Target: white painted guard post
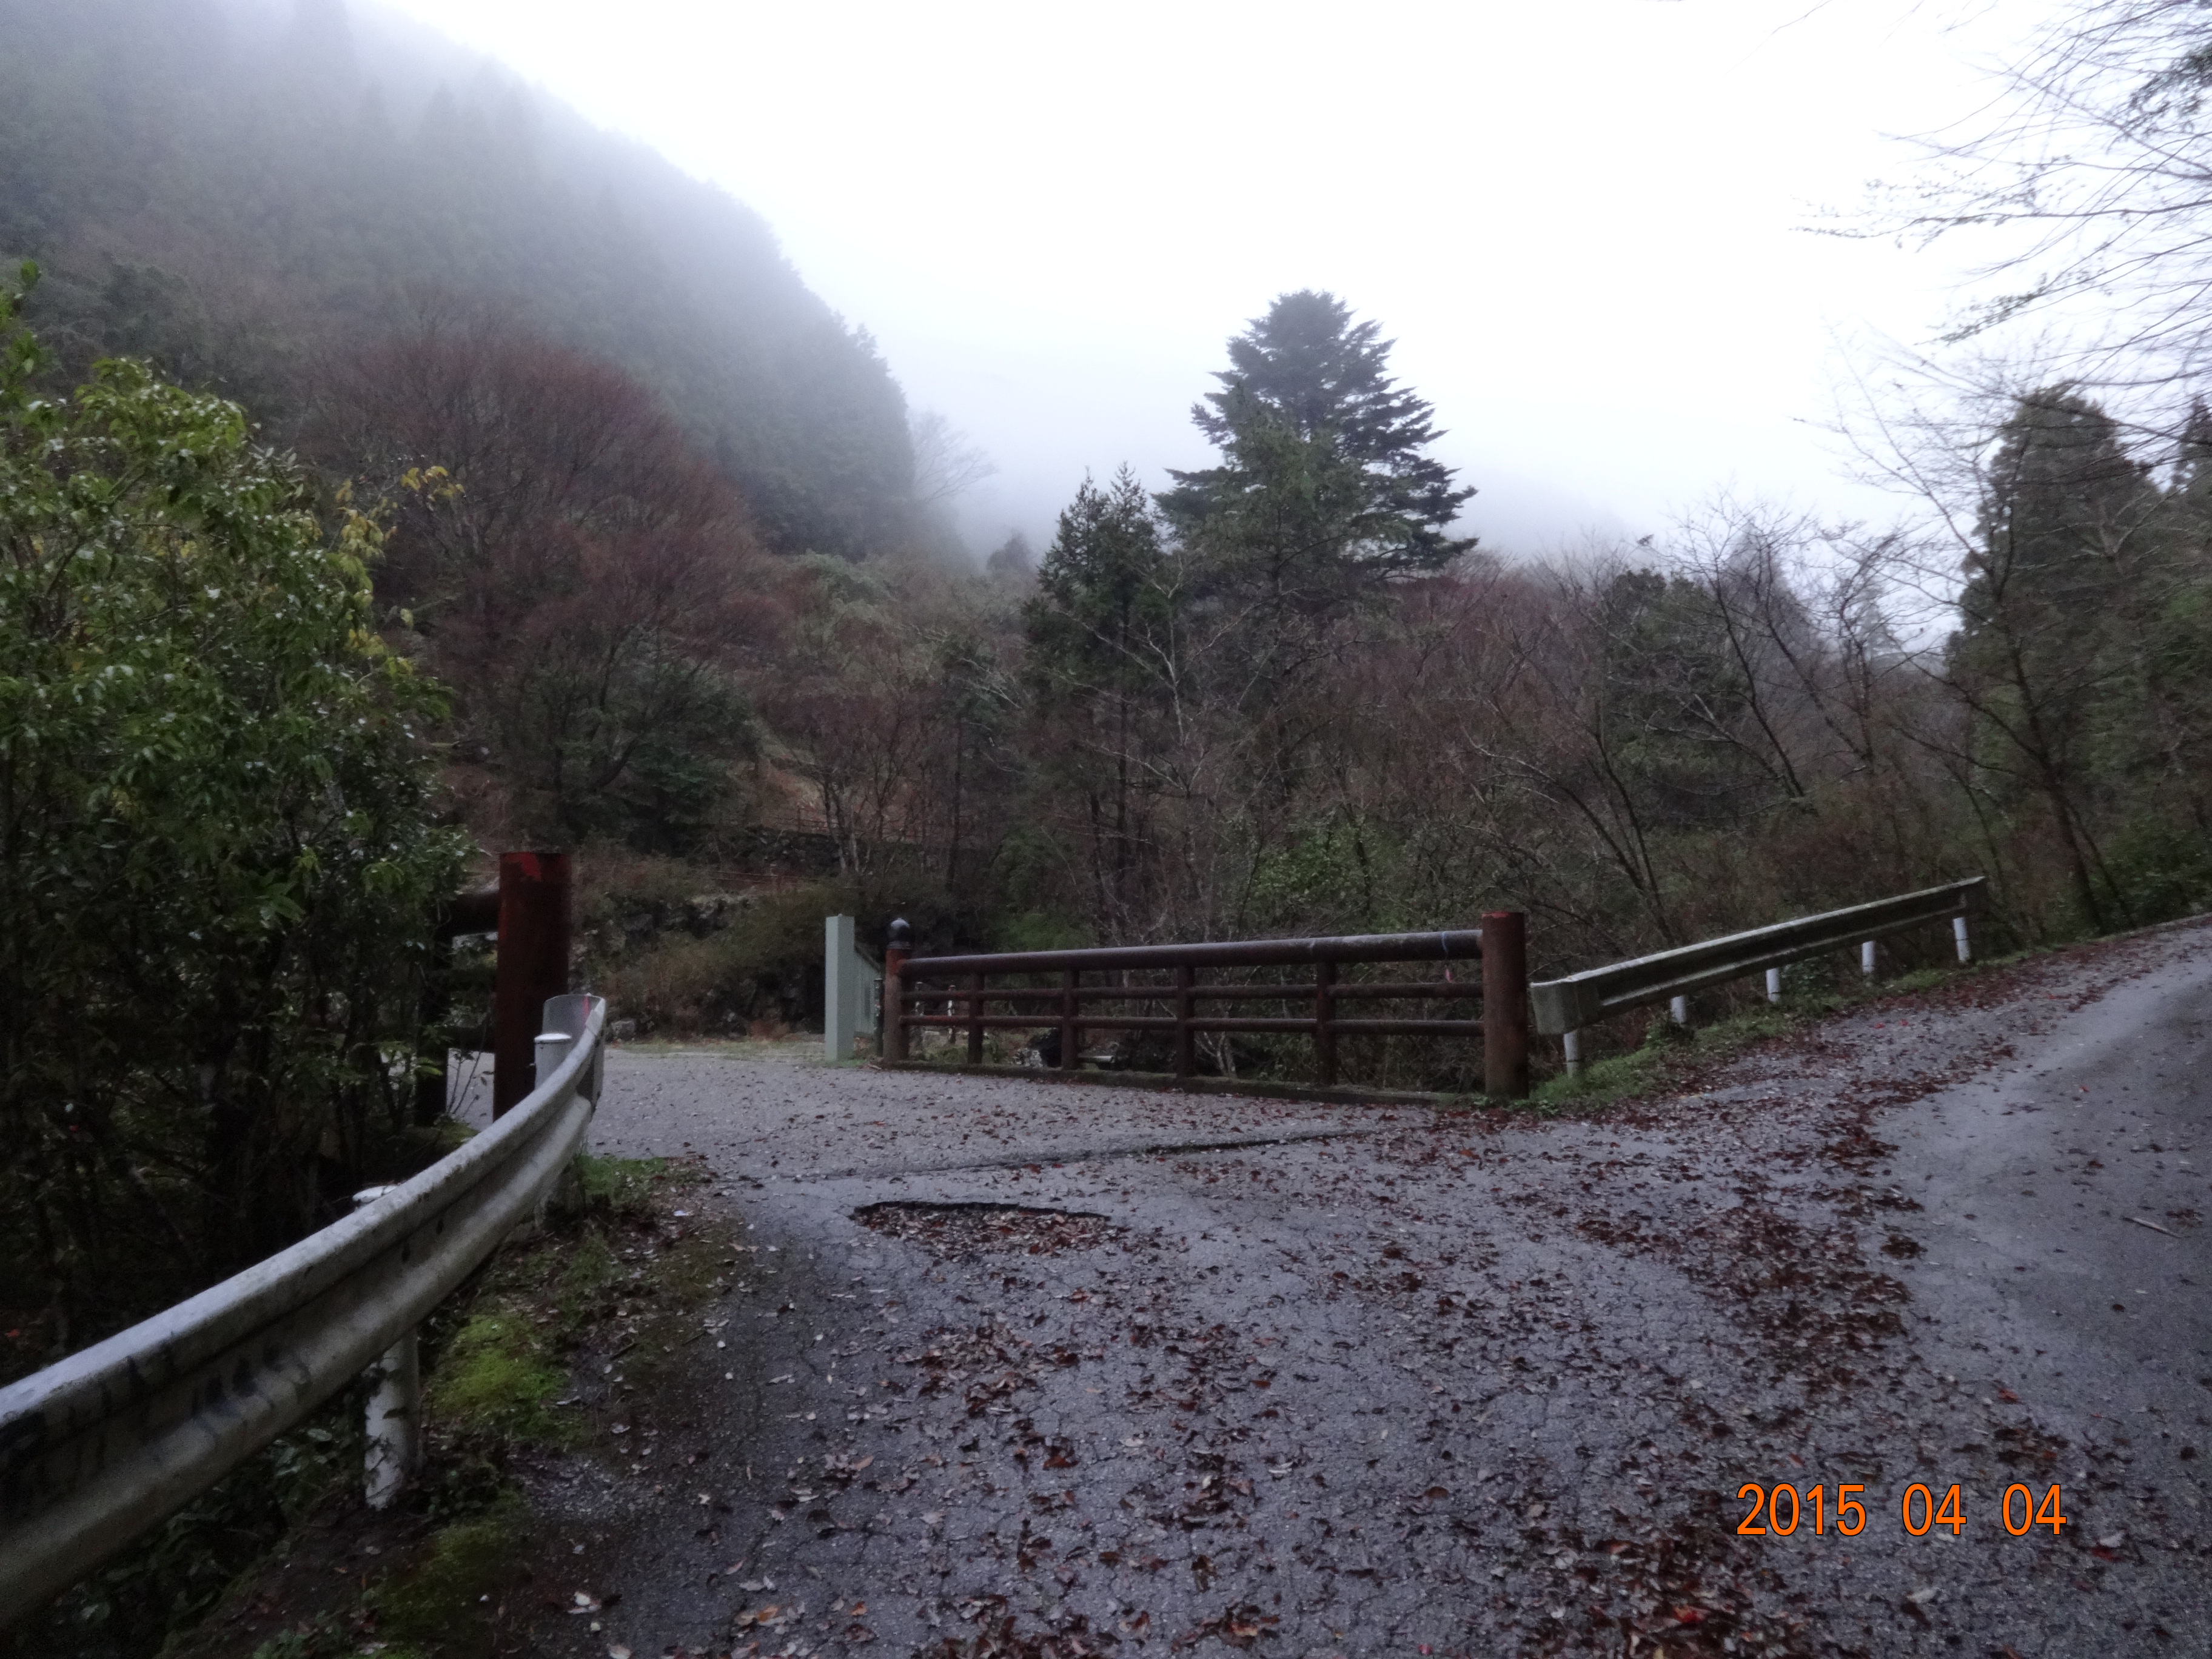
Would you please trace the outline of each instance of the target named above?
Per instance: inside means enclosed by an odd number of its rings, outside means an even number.
[[[365,1494],[368,1506],[378,1510],[389,1507],[422,1462],[421,1386],[417,1329],[412,1327],[380,1355],[364,1376],[372,1389],[366,1414]],[[380,1185],[355,1194],[355,1208],[364,1208],[392,1188]]]
[[[843,915],[825,917],[824,954],[824,1041],[827,1057],[834,1061],[853,1059],[854,1040],[863,1030],[872,1030],[880,999],[877,990],[881,977],[856,946],[854,918]]]

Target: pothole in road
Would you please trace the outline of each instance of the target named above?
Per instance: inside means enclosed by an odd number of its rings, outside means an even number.
[[[918,1245],[940,1259],[997,1252],[1042,1255],[1092,1248],[1125,1237],[1128,1230],[1101,1214],[1037,1207],[975,1203],[883,1202],[854,1211],[854,1220],[870,1229]]]

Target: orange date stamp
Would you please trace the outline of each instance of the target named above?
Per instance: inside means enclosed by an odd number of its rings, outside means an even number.
[[[1742,1536],[1794,1536],[1803,1528],[1814,1535],[1858,1536],[1869,1523],[1863,1483],[1763,1486],[1747,1481],[1738,1489],[1737,1498],[1751,1506],[1735,1530]],[[1936,1527],[1948,1528],[1955,1538],[1968,1526],[1968,1503],[1960,1484],[1954,1483],[1939,1495],[1929,1484],[1915,1482],[1904,1488],[1896,1510],[1904,1529],[1913,1537],[1927,1536]],[[2067,1522],[2060,1486],[2051,1484],[2039,1495],[2029,1486],[2016,1482],[2005,1489],[1997,1510],[2005,1531],[2013,1537],[2027,1536],[2036,1527],[2049,1526],[2054,1539]]]

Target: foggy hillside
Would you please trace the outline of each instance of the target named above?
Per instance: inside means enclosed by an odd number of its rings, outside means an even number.
[[[691,439],[738,483],[770,546],[858,556],[906,524],[912,469],[902,396],[873,345],[805,288],[757,214],[408,23],[334,0],[223,5],[207,0],[0,0],[0,257],[38,259],[46,273],[29,313],[73,374],[106,352],[145,354],[179,377],[240,398],[278,435],[289,435],[323,360],[396,328],[485,313],[619,363],[668,398]]]

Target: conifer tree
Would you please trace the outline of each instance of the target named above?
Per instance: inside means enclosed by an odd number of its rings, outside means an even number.
[[[1439,569],[1474,544],[1449,532],[1473,488],[1455,487],[1452,470],[1424,452],[1438,438],[1431,405],[1387,374],[1392,342],[1382,340],[1375,321],[1357,321],[1342,301],[1323,291],[1285,293],[1229,346],[1231,368],[1217,375],[1221,387],[1193,409],[1194,421],[1222,453],[1221,465],[1200,471],[1171,472],[1176,485],[1158,498],[1170,524],[1207,556],[1221,581],[1256,599],[1264,610],[1316,618],[1334,614],[1392,578]]]

